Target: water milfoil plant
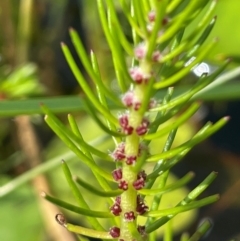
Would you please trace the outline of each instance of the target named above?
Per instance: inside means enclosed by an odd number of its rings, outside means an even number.
[[[45,119],[47,123],[66,145],[72,150],[81,161],[90,168],[99,185],[95,186],[79,177],[74,177],[68,167],[66,162],[62,161],[62,167],[67,181],[76,199],[78,207],[42,192],[42,196],[49,201],[69,210],[85,216],[87,221],[92,228],[87,228],[71,224],[66,220],[63,214],[56,214],[56,220],[68,230],[79,234],[104,240],[109,239],[117,239],[121,241],[148,240],[156,240],[156,231],[180,213],[212,203],[218,200],[218,195],[214,195],[198,200],[198,196],[209,186],[216,176],[215,172],[211,173],[194,189],[174,207],[166,209],[159,208],[163,194],[182,187],[194,177],[191,172],[172,184],[167,184],[170,171],[194,146],[208,137],[226,124],[228,117],[223,118],[215,123],[206,123],[192,138],[178,146],[172,147],[178,128],[197,112],[201,105],[198,93],[215,80],[220,73],[226,68],[228,61],[211,74],[204,71],[187,91],[178,95],[174,95],[174,87],[177,89],[182,80],[207,56],[217,41],[205,42],[216,21],[216,17],[211,16],[217,1],[141,0],[119,1],[123,13],[128,21],[132,36],[130,40],[125,35],[117,16],[113,0],[97,0],[96,3],[104,33],[111,51],[114,70],[120,91],[116,93],[106,85],[106,81],[102,79],[97,58],[94,52],[87,53],[75,29],[70,29],[71,39],[87,73],[93,82],[93,85],[87,82],[77,65],[68,47],[63,43],[61,44],[63,52],[70,67],[85,94],[84,100],[86,111],[112,139],[115,147],[110,153],[99,150],[85,142],[76,122],[72,115],[68,115],[70,129],[57,119],[47,106],[41,105],[46,115]],[[108,203],[109,208],[104,211],[97,211],[95,207],[90,207],[84,198],[84,194],[79,190],[78,185],[100,197],[105,197]],[[167,136],[166,143],[156,154],[150,154],[149,145],[152,141]],[[183,236],[182,240],[196,240],[208,230],[210,224],[206,220],[190,239]],[[115,168],[110,172],[94,160],[95,156],[105,161],[114,163]],[[204,10],[203,16],[193,30],[185,34],[187,26]],[[108,219],[109,229],[105,228],[99,219]],[[138,221],[141,216],[146,217],[144,225]],[[153,196],[151,203],[145,201],[147,196]],[[145,171],[148,165],[153,166],[152,171]],[[152,185],[158,183],[157,187]]]

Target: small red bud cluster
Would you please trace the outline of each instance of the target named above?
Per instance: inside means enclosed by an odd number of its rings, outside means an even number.
[[[118,182],[118,188],[123,190],[127,190],[128,188],[128,183],[124,180],[122,180],[122,168],[119,168],[112,171],[112,177],[113,175],[114,180]]]
[[[142,172],[141,170],[137,176],[137,180],[133,182],[133,187],[137,190],[138,190],[142,189],[145,185],[146,178],[147,176],[144,170],[142,170]]]
[[[113,226],[115,227],[112,227],[110,228],[109,233],[113,238],[117,238],[120,237],[120,228]]]
[[[131,108],[136,111],[138,111],[139,110],[141,106],[141,102],[137,99],[133,91],[129,90],[129,91],[125,93],[122,97],[122,102],[126,107]],[[151,109],[155,107],[156,107],[157,103],[157,101],[153,98],[151,99],[150,99],[149,103],[148,108]]]
[[[148,15],[148,19],[150,22],[154,22],[155,20],[155,15],[156,15],[155,11],[150,11]]]
[[[144,236],[142,237],[146,236],[145,226],[141,226],[139,224],[137,228],[138,230],[138,232],[142,235],[140,236]]]
[[[135,215],[133,211],[129,211],[131,212],[125,212],[124,215],[125,220],[130,222],[135,220],[136,219]]]
[[[112,171],[112,175],[115,181],[120,181],[122,178],[122,168],[118,168]]]
[[[117,147],[115,149],[110,155],[115,161],[122,161],[125,157],[125,144],[126,143],[123,142],[119,143]]]
[[[129,108],[133,108],[135,111],[139,110],[141,106],[141,102],[137,99],[133,91],[130,90],[124,94],[122,98],[122,102],[125,106]]]
[[[126,164],[129,165],[134,165],[136,163],[137,157],[138,156],[127,156],[126,159]]]
[[[140,195],[138,195],[137,198],[137,204],[136,211],[139,215],[143,215],[145,212],[149,210],[149,208],[144,202]]]
[[[136,129],[136,133],[140,136],[145,135],[148,130],[149,124],[150,124],[148,119],[147,118],[143,118],[142,122],[141,123]]]
[[[147,51],[146,44],[143,42],[136,46],[136,47],[134,51],[134,52],[136,59],[140,60],[144,59],[147,53]],[[159,50],[155,50],[152,55],[152,61],[156,62],[160,60],[162,56]]]
[[[122,132],[127,135],[131,135],[134,129],[133,127],[129,125],[129,115],[126,113],[125,113],[119,116],[119,123],[122,129]]]
[[[150,79],[151,75],[151,74],[144,73],[142,69],[140,67],[136,66],[130,69],[130,75],[132,79],[136,84],[141,84],[143,83],[147,84],[149,79]]]
[[[119,185],[118,183],[118,188],[121,189],[125,191],[128,189],[128,185],[127,181],[123,180],[120,180]]]
[[[115,202],[110,208],[111,213],[116,216],[119,216],[122,211],[120,204],[116,199]]]

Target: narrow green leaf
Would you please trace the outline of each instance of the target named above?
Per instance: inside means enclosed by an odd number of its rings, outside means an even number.
[[[202,200],[192,202],[188,204],[181,206],[177,206],[173,208],[171,208],[155,211],[150,211],[145,213],[144,216],[153,217],[157,217],[171,215],[176,215],[180,213],[184,212],[204,206],[208,205],[219,200],[219,195],[214,195],[206,198],[200,199]]]
[[[84,199],[83,195],[82,194],[77,187],[77,186],[73,180],[71,173],[66,163],[67,162],[62,161],[62,169],[64,173],[65,177],[72,192],[79,206],[85,208],[83,209],[91,211],[88,204],[87,203]],[[104,230],[102,226],[97,219],[93,218],[87,218],[87,219],[92,226],[96,228],[100,228],[100,230]],[[67,206],[68,207],[67,209],[71,207],[72,208],[73,208],[71,204],[70,206]],[[67,203],[62,203],[63,204],[65,205]],[[61,206],[58,204],[57,204],[57,205]],[[50,199],[53,200],[55,199]],[[60,203],[61,205],[61,201]],[[66,209],[66,205],[65,207]]]
[[[162,153],[152,156],[147,159],[148,162],[157,161],[163,159],[167,159],[172,157],[178,154],[187,149],[191,148],[195,145],[202,141],[214,133],[222,127],[228,122],[229,118],[230,117],[225,117],[221,119],[216,123],[209,128],[203,133],[199,132],[193,138],[179,146],[170,150],[166,152]]]
[[[217,175],[217,173],[213,172],[209,175],[195,188],[180,202],[178,203],[176,207],[186,205],[190,203],[200,195],[215,179]],[[171,214],[166,216],[165,216],[155,221],[147,226],[146,225],[146,229],[145,229],[147,233],[150,233],[157,229],[161,226],[163,225],[171,219],[176,215]],[[214,195],[217,200],[218,196],[219,195]]]
[[[121,27],[121,26],[117,17],[116,11],[114,6],[113,1],[109,0],[106,0],[107,5],[111,15],[112,22],[113,22],[115,27],[116,27],[119,39],[120,42],[122,46],[129,56],[133,56],[133,49],[131,45],[128,41],[125,35],[124,36],[124,32]]]
[[[173,241],[173,233],[174,233],[172,225],[172,220],[168,220],[170,221],[166,224],[166,228],[164,232],[164,236],[163,241]]]
[[[113,179],[111,175],[109,173],[102,169],[96,164],[91,161],[88,157],[84,155],[82,151],[69,139],[66,134],[62,132],[61,127],[60,129],[53,120],[47,116],[46,115],[45,120],[46,122],[59,137],[80,159],[91,169],[103,177],[108,180],[113,181]]]
[[[154,168],[153,172],[148,175],[147,179],[151,179],[146,183],[146,188],[150,188],[152,185],[152,179],[154,180],[160,175],[171,168],[179,162],[191,149],[192,148],[187,148],[178,153],[172,158],[165,160],[163,159],[159,160],[156,166],[156,168]],[[201,135],[205,133],[212,125],[212,123],[207,123],[201,129],[195,136],[196,137]]]
[[[159,37],[159,43],[163,43],[169,39],[176,34],[179,29],[187,23],[187,22],[192,16],[194,14],[197,12],[199,12],[198,9],[200,6],[198,5],[203,5],[206,0],[205,1],[198,2],[200,1],[190,1],[189,3],[183,11],[174,18],[172,24],[168,28],[163,34],[163,35]]]
[[[158,89],[166,87],[171,85],[179,81],[190,72],[191,69],[202,61],[212,49],[215,46],[216,42],[217,41],[213,41],[201,50],[195,59],[189,64],[175,74],[170,77],[166,79],[156,83],[154,86],[154,88]]]
[[[85,207],[83,208],[89,209],[89,208],[83,197],[81,193],[77,187],[74,181],[73,181],[71,173],[66,163],[62,159],[62,169],[69,186],[70,187],[73,194],[77,202],[80,207]]]
[[[90,87],[87,83],[79,69],[70,52],[68,48],[65,44],[62,43],[62,49],[66,59],[73,73],[84,92],[95,107],[110,121],[115,124],[119,123],[118,122],[116,118],[112,115],[108,109],[107,109],[102,105],[100,103],[93,92]]]
[[[179,188],[185,185],[194,178],[194,174],[193,172],[189,172],[182,178],[172,184],[170,184],[164,187],[165,188],[149,189],[142,189],[138,191],[140,194],[145,195],[157,195],[155,194],[161,195],[165,193],[170,192]]]
[[[121,195],[121,194],[123,191],[119,189],[115,190],[106,191],[102,191],[95,187],[91,185],[87,182],[84,181],[78,177],[76,177],[75,180],[79,185],[91,192],[99,196],[104,197],[115,197]]]
[[[85,100],[86,105],[88,110],[88,112],[102,130],[110,135],[117,137],[123,137],[126,135],[124,134],[123,133],[111,130],[103,123],[97,115],[96,111],[91,105],[89,102],[90,101]]]
[[[108,161],[112,161],[112,159],[106,153],[102,152],[90,145],[85,142],[81,136],[77,126],[74,127],[76,132],[75,134],[69,130],[52,112],[47,106],[43,105],[41,105],[41,108],[45,114],[49,116],[58,127],[60,128],[61,132],[64,132],[66,136],[67,135],[69,139],[73,140],[74,142],[78,144],[78,145],[81,150],[81,147],[91,151],[91,153]],[[72,120],[71,124],[74,125],[73,120],[72,118],[71,122]],[[76,134],[76,133],[78,133],[78,137]],[[75,124],[76,126],[76,123]]]
[[[180,241],[188,241],[189,239],[189,234],[187,233],[183,233],[181,236],[181,237]]]
[[[158,176],[159,171],[159,167],[160,169],[162,165],[162,160],[160,160],[154,167],[152,172],[147,176],[147,182],[145,186],[146,186],[146,188],[150,189],[154,183],[156,179],[159,175]],[[171,130],[169,134],[163,149],[163,152],[165,152],[169,151],[176,136],[177,131],[177,127],[176,129]]]
[[[172,12],[173,10],[174,12],[174,9],[183,1],[181,0],[174,0],[170,2],[169,3],[167,7],[167,12],[168,14]]]
[[[105,97],[99,84],[97,82],[97,86],[96,86],[100,102],[107,108],[109,108],[108,104]],[[98,63],[95,55],[92,51],[91,53],[91,60],[94,71],[99,77],[101,79]],[[110,131],[114,131],[116,130],[116,126],[110,122],[106,119],[105,118],[108,127]],[[112,136],[112,138],[115,144],[119,143],[122,140],[120,140],[114,136]],[[122,106],[123,106],[122,102],[121,105]],[[101,83],[101,80],[100,81]]]
[[[143,138],[146,140],[150,140],[161,137],[162,136],[166,134],[171,131],[171,130],[176,128],[183,124],[187,120],[199,109],[200,105],[200,103],[193,103],[186,111],[171,124],[170,124],[165,128],[158,131],[154,133],[145,135]]]
[[[70,115],[68,115],[68,119],[72,129],[74,133],[75,134],[80,138],[82,142],[84,142],[83,138],[79,130],[76,122],[74,118]],[[97,173],[93,171],[94,174],[97,180],[101,186],[102,188],[103,186],[104,190],[109,190],[110,188],[110,187],[106,180]],[[91,159],[94,164],[94,158],[93,160],[92,154],[88,148],[88,147],[84,145],[80,145],[80,148],[83,153],[90,159]]]
[[[214,26],[215,26],[216,20],[217,19],[216,16],[215,16],[207,27],[201,35],[194,45],[193,49],[192,47],[191,49],[184,57],[185,60],[189,59],[190,57],[194,56],[194,55],[197,51],[203,44],[204,43],[211,32]]]
[[[133,7],[135,11],[136,17],[138,24],[146,37],[148,33],[147,29],[146,18],[146,16],[144,12],[143,13],[144,8],[142,2],[143,1],[136,0],[132,0]]]
[[[78,226],[68,223],[67,222],[65,226],[68,231],[82,235],[94,238],[105,240],[111,239],[112,241],[113,237],[109,234],[111,233],[107,232],[95,230],[90,229],[79,226]]]
[[[140,27],[138,25],[135,18],[132,15],[131,17],[130,11],[131,13],[129,6],[127,6],[126,0],[120,0],[120,3],[123,10],[123,12],[125,15],[128,21],[131,26],[132,30],[134,30],[135,33],[142,38],[144,38],[144,34]]]
[[[199,97],[199,92],[205,90],[203,89],[211,83],[215,83],[213,82],[218,81],[217,76],[221,74],[226,68],[230,62],[228,61],[227,61],[213,73],[209,76],[208,77],[206,73],[201,76],[196,84],[192,87],[191,87],[189,91],[188,91],[183,94],[179,95],[171,101],[170,101],[167,103],[162,103],[164,104],[160,106],[153,109],[151,110],[153,111],[157,110],[158,111],[162,110],[166,110],[176,106],[181,105],[189,100],[193,97],[194,98],[195,96],[193,95],[198,95]]]
[[[95,84],[99,86],[99,88],[103,91],[105,95],[118,105],[121,105],[121,103],[111,91],[108,88],[107,89],[103,83],[100,79],[100,75],[95,73],[95,72],[90,62],[87,54],[85,50],[81,40],[79,36],[75,30],[71,28],[69,32],[70,32],[70,36],[71,38],[77,53],[84,67],[91,79]]]
[[[50,202],[56,205],[64,208],[71,211],[88,217],[103,218],[114,218],[113,214],[112,214],[109,212],[93,211],[93,210],[81,208],[68,203],[61,200],[55,198],[47,194],[43,192],[42,191],[41,196]]]
[[[151,11],[151,7],[149,1],[147,1],[143,0],[142,3],[145,13],[147,14]]]
[[[128,79],[130,79],[128,72],[127,74],[127,69],[125,59],[123,58],[123,54],[119,44],[119,40],[116,37],[116,29],[114,29],[111,22],[107,22],[106,15],[104,7],[103,2],[102,0],[97,0],[98,10],[102,27],[104,31],[105,36],[107,40],[113,56],[113,61],[115,69],[115,74],[116,72],[118,83],[123,93],[127,90],[126,81]]]
[[[202,30],[206,28],[209,22],[212,17],[213,12],[215,8],[216,4],[217,1],[213,0],[210,5],[202,19],[201,19],[196,27],[188,37],[178,46],[172,51],[166,55],[162,57],[162,61],[164,62],[174,58],[175,57],[179,54],[183,52],[186,52],[187,49],[191,49],[194,45],[196,37],[200,34]]]
[[[186,241],[196,241],[200,240],[200,239],[203,235],[207,233],[207,232],[211,227],[212,225],[210,221],[209,220],[205,220],[198,228],[197,231]]]

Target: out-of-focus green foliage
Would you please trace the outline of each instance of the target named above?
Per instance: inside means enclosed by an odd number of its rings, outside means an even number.
[[[34,96],[42,94],[43,96],[44,90],[43,86],[39,83],[36,73],[37,68],[35,64],[27,64],[17,68],[12,72],[8,74],[5,76],[2,75],[0,81],[0,94],[4,97],[8,99],[13,99]]]

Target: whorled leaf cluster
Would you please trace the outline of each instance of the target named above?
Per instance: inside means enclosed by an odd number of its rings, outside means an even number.
[[[217,1],[202,0],[204,1],[156,0],[118,0],[132,31],[132,41],[127,40],[122,29],[112,0],[97,0],[96,3],[104,33],[111,51],[113,64],[120,91],[117,95],[106,85],[99,69],[97,59],[93,51],[88,56],[79,37],[74,29],[70,29],[71,39],[87,73],[93,82],[95,89],[88,83],[79,69],[67,46],[62,42],[62,50],[71,69],[85,94],[86,110],[106,133],[111,135],[116,148],[109,154],[99,150],[85,142],[72,115],[68,115],[70,130],[59,121],[46,106],[41,106],[46,115],[45,120],[54,131],[76,155],[85,164],[91,169],[99,184],[100,189],[77,177],[73,178],[67,164],[63,161],[63,170],[69,185],[76,199],[78,207],[42,193],[46,199],[60,206],[85,216],[87,220],[94,229],[88,229],[68,223],[62,215],[58,214],[55,219],[69,230],[86,236],[104,239],[117,239],[121,241],[146,240],[156,240],[156,230],[180,213],[212,203],[218,199],[218,194],[198,200],[196,199],[210,184],[216,178],[216,173],[212,173],[174,207],[163,210],[159,208],[162,195],[183,186],[192,179],[193,175],[191,172],[173,184],[166,185],[170,170],[175,165],[188,153],[191,148],[214,133],[226,123],[228,118],[221,119],[215,124],[207,123],[189,140],[179,146],[172,148],[172,144],[176,135],[178,127],[187,121],[201,107],[201,101],[194,102],[193,98],[200,91],[214,81],[227,65],[226,63],[210,75],[203,73],[187,92],[177,96],[173,95],[175,85],[177,89],[181,80],[191,72],[209,53],[216,43],[216,39],[204,44],[216,21],[216,17],[211,17]],[[98,196],[108,198],[109,210],[103,211],[92,210],[76,185],[79,185]],[[150,142],[168,134],[166,143],[157,154],[151,154],[148,147]],[[97,156],[103,160],[114,162],[116,167],[111,173],[95,162],[93,156]],[[203,17],[192,31],[185,34],[187,26],[204,10]],[[105,230],[98,218],[109,218],[110,230]],[[109,104],[113,102],[120,112],[117,116],[110,109]],[[158,91],[163,89],[167,92],[162,100],[156,98]],[[138,225],[138,216],[146,216],[146,225]],[[150,173],[145,171],[145,166],[154,161],[155,165]],[[203,223],[198,232],[203,233],[209,228],[209,223]],[[145,204],[145,198],[148,194],[154,197],[152,203]],[[171,122],[163,128],[160,127],[173,117],[175,122]],[[158,188],[152,188],[157,179],[161,180]],[[114,190],[111,183],[116,183]],[[132,58],[131,64],[126,60]]]

